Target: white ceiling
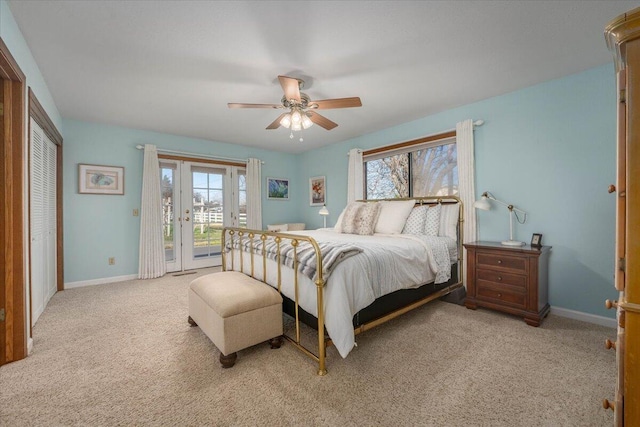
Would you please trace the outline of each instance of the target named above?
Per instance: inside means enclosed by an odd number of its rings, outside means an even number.
[[[51,1],[12,0],[8,2],[63,117],[296,153],[334,143],[607,63],[612,58],[605,45],[603,29],[611,19],[639,5],[638,1],[276,1]],[[227,102],[279,103],[282,94],[277,75],[305,78],[305,92],[313,99],[360,96],[363,107],[321,111],[340,126],[329,132],[316,125],[303,132],[304,143],[289,139],[288,129],[264,130],[282,111],[278,110],[228,109]]]

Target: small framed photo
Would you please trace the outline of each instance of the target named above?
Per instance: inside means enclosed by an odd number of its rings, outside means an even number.
[[[267,177],[267,199],[274,200],[289,200],[289,180],[281,178],[271,178]]]
[[[533,233],[531,241],[531,246],[534,247],[541,247],[542,245],[542,234]]]
[[[310,201],[310,206],[323,206],[326,202],[326,180],[325,176],[311,177],[309,181]]]
[[[124,167],[83,164],[78,164],[78,192],[82,194],[124,195]]]

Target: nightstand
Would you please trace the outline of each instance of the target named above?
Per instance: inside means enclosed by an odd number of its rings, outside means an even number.
[[[527,245],[519,247],[512,247],[504,246],[497,242],[481,242],[463,244],[467,251],[467,296],[465,300],[465,306],[470,309],[475,309],[479,306],[504,312],[523,317],[526,324],[538,327],[543,319],[549,313],[550,307],[548,303],[548,262],[551,246],[533,247]]]

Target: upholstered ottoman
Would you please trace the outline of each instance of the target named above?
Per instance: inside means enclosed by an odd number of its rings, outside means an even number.
[[[199,326],[220,351],[220,362],[225,369],[234,366],[237,356],[236,352],[264,341],[269,340],[272,348],[279,348],[282,342],[283,327],[282,312],[282,298],[277,290],[268,285],[239,272],[228,271],[209,274],[198,278],[191,282],[189,290],[189,323],[193,326]]]

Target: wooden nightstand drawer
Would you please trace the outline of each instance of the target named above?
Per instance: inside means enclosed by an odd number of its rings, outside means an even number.
[[[476,275],[476,280],[479,282],[491,282],[500,285],[509,285],[513,287],[520,288],[524,291],[527,286],[527,277],[523,275],[512,274],[494,270],[487,270],[478,268]]]
[[[526,295],[523,291],[519,292],[517,288],[514,288],[507,285],[501,285],[490,282],[477,282],[477,298],[481,300],[494,300],[505,304],[509,304],[520,308],[524,308],[526,304]]]
[[[487,268],[487,267],[504,269],[522,272],[526,272],[527,268],[527,262],[526,258],[490,253],[477,253],[477,264],[478,268]]]

